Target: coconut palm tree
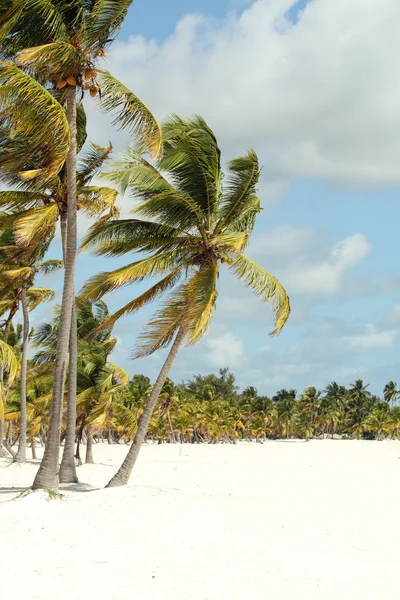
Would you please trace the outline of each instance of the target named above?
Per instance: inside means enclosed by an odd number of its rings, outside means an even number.
[[[381,441],[384,434],[390,426],[390,413],[387,405],[380,401],[372,411],[366,418],[364,424],[364,430],[372,431],[377,434],[378,441]]]
[[[77,187],[76,183],[77,129],[77,92],[101,98],[101,106],[104,110],[117,113],[114,123],[140,135],[151,151],[157,155],[161,147],[161,136],[158,124],[151,112],[133,93],[106,71],[99,68],[99,63],[121,26],[133,0],[105,1],[72,0],[66,4],[58,0],[16,0],[0,19],[0,53],[15,56],[18,64],[33,74],[39,82],[52,88],[66,106],[66,115],[70,134],[69,148],[66,160],[66,176],[68,195],[67,224],[67,237],[62,307],[59,332],[49,433],[42,462],[33,484],[34,488],[57,489],[60,431],[63,397],[64,369],[67,359],[74,300],[74,284],[77,238],[76,215]]]
[[[393,409],[393,406],[400,394],[399,390],[397,388],[397,383],[393,381],[390,381],[385,385],[384,390],[384,397],[385,401],[389,404],[391,402]]]
[[[312,386],[305,389],[301,395],[299,399],[298,406],[298,410],[302,412],[308,412],[310,415],[310,422],[314,432],[317,421],[319,408],[320,408],[321,401],[320,397],[322,392],[316,390],[316,388]],[[306,420],[303,422],[306,423]]]
[[[273,398],[274,403],[277,413],[277,420],[283,434],[289,439],[294,419],[298,409],[296,398],[296,389],[286,390],[282,389]]]
[[[387,424],[387,430],[391,435],[392,438],[399,438],[400,428],[400,407],[394,406],[389,413]]]
[[[35,277],[39,274],[47,274],[61,267],[61,261],[48,261],[40,263],[32,263],[23,267],[3,266],[0,275],[0,285],[8,284],[12,286],[15,295],[14,300],[14,306],[21,305],[23,316],[23,333],[20,378],[19,386],[20,388],[20,430],[18,451],[15,457],[15,462],[26,462],[26,433],[27,429],[26,396],[26,381],[28,357],[27,354],[30,328],[29,319],[29,311],[36,307],[40,303],[44,301],[48,301],[54,298],[54,291],[49,289],[33,287]]]
[[[19,247],[15,240],[15,232],[11,229],[5,229],[0,234],[0,240],[2,244],[0,254],[3,264],[0,268],[0,284],[2,305],[1,310],[9,307],[11,316],[21,306],[23,314],[23,336],[20,379],[20,410],[21,414],[19,444],[15,460],[19,462],[26,462],[26,429],[27,425],[26,410],[26,383],[28,340],[30,327],[29,322],[29,310],[35,307],[44,300],[50,300],[54,297],[54,293],[51,289],[33,287],[35,279],[38,274],[49,274],[62,267],[62,261],[54,260],[42,262],[50,241],[47,237],[37,240],[35,244]],[[8,218],[8,216],[0,218],[0,223],[3,227]]]
[[[289,317],[290,309],[289,299],[283,287],[270,273],[242,253],[249,242],[260,204],[256,191],[260,171],[256,154],[252,149],[245,156],[231,160],[228,166],[229,173],[223,188],[219,148],[214,134],[202,118],[182,119],[173,115],[163,126],[164,142],[164,153],[155,166],[146,159],[143,152],[131,150],[108,178],[133,192],[141,200],[135,209],[135,218],[103,224],[89,233],[83,245],[94,248],[95,253],[116,256],[139,251],[148,255],[115,271],[99,274],[89,280],[81,293],[84,298],[94,300],[121,286],[157,276],[162,277],[146,291],[111,316],[107,322],[113,323],[126,314],[132,313],[171,290],[166,300],[143,334],[134,356],[147,356],[161,348],[172,346],[151,393],[141,418],[135,438],[127,457],[117,474],[110,482],[109,486],[126,485],[136,460],[158,398],[169,371],[181,347],[198,342],[207,331],[217,298],[217,283],[221,265],[226,264],[231,272],[245,283],[264,303],[272,299],[275,312],[275,328],[271,335],[278,334]]]
[[[2,219],[8,221],[13,220],[15,236],[20,246],[35,245],[43,238],[50,239],[54,236],[56,222],[60,220],[63,255],[64,261],[66,256],[68,191],[64,166],[59,173],[44,183],[41,180],[30,182],[28,189],[0,191],[0,207],[13,211],[11,215],[7,215]],[[90,185],[92,179],[100,169],[112,150],[112,145],[102,147],[92,143],[89,149],[79,162],[76,175],[77,183],[77,208],[91,218],[101,218],[101,223],[120,214],[116,206],[117,190],[106,187]],[[76,423],[76,370],[77,358],[76,309],[73,305],[69,349],[70,353],[68,387],[68,406],[67,429],[63,454],[59,475],[60,481],[64,483],[77,482],[74,455],[75,427]],[[85,131],[81,131],[79,137],[82,145],[85,138]]]

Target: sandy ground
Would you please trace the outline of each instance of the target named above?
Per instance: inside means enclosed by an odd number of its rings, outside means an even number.
[[[13,465],[2,459],[0,479],[0,598],[39,600],[118,600],[124,598],[147,600],[231,600],[248,598],[350,600],[375,598],[397,599],[400,556],[400,442],[320,441],[308,442],[269,442],[265,444],[202,446],[145,445],[128,489],[92,490],[106,483],[126,452],[126,446],[95,445],[94,450],[98,464],[79,468],[80,485],[75,491],[63,489],[64,501],[47,502],[40,491],[11,503],[17,492],[32,482],[37,464]]]

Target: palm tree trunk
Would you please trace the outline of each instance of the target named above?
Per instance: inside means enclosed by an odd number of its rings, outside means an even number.
[[[7,455],[4,449],[5,448],[4,443],[4,432],[5,428],[4,411],[0,418],[0,457],[3,457]],[[3,337],[3,341],[7,344],[12,319],[10,311],[10,316],[7,320],[4,330]],[[2,386],[4,379],[4,368],[2,364],[0,367],[0,382],[1,392],[3,396],[0,401],[4,402],[3,403],[3,409],[5,409],[5,400],[6,400],[4,391]]]
[[[91,425],[87,425],[87,437],[86,456],[85,463],[88,464],[94,464],[93,449],[93,440],[92,429]]]
[[[69,348],[68,394],[67,415],[67,423],[64,450],[59,473],[60,483],[78,483],[78,478],[76,472],[74,453],[75,449],[76,423],[76,402],[77,380],[77,360],[78,356],[77,343],[77,321],[76,306],[74,303],[72,313]]]
[[[21,463],[26,462],[27,423],[26,385],[27,369],[27,359],[29,330],[29,313],[27,303],[27,287],[24,283],[21,293],[21,303],[23,314],[23,339],[21,363],[20,386],[20,430],[18,450],[14,461]]]
[[[124,461],[116,474],[110,481],[106,487],[114,487],[127,485],[133,468],[135,464],[143,442],[153,413],[158,399],[165,381],[185,338],[186,330],[181,326],[170,351],[148,399],[141,417],[139,421],[138,428],[134,440]]]
[[[54,371],[53,394],[50,415],[50,424],[43,458],[38,472],[33,483],[33,489],[39,488],[57,490],[59,485],[59,455],[63,402],[63,382],[68,355],[72,310],[74,302],[74,284],[76,260],[77,238],[76,178],[76,156],[77,152],[76,135],[76,87],[69,87],[67,93],[67,118],[70,129],[70,146],[66,161],[68,202],[67,213],[68,218],[67,225],[68,229],[62,301],[55,367]]]
[[[168,407],[167,412],[167,417],[170,429],[172,441],[175,445],[176,442],[176,439],[174,430],[172,424],[169,409]]]
[[[31,438],[31,445],[32,459],[35,460],[37,459],[36,450],[36,442],[34,434]]]

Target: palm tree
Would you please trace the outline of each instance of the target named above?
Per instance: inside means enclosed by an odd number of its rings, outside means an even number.
[[[363,380],[356,380],[355,383],[351,384],[348,392],[347,411],[347,428],[351,433],[355,433],[358,440],[365,428],[365,421],[377,402],[368,390],[369,384],[364,385]]]
[[[277,420],[281,427],[282,431],[286,436],[287,441],[289,439],[293,422],[298,410],[296,398],[296,391],[292,389],[290,390],[280,390],[273,399],[277,413]]]
[[[140,135],[155,156],[161,149],[161,138],[159,126],[149,109],[128,89],[108,72],[98,68],[99,59],[103,56],[122,24],[132,0],[121,0],[117,2],[73,0],[66,5],[58,0],[16,0],[11,7],[0,20],[0,53],[8,52],[15,56],[18,64],[32,73],[38,81],[52,88],[65,105],[70,138],[69,148],[66,160],[66,176],[68,195],[67,220],[67,237],[62,305],[55,371],[49,433],[42,462],[33,484],[33,488],[58,489],[59,441],[63,399],[64,367],[67,361],[74,297],[74,283],[77,240],[76,214],[77,187],[76,183],[77,143],[77,91],[88,92],[93,98],[101,94],[101,107],[107,111],[118,112],[114,123]]]
[[[305,389],[299,400],[298,407],[299,411],[306,412],[310,413],[310,422],[314,433],[321,401],[320,397],[322,392],[317,391],[315,387],[310,387]]]
[[[397,383],[393,381],[390,381],[385,385],[384,390],[384,397],[385,401],[389,404],[391,402],[393,409],[393,406],[400,394],[399,390],[397,390]]]
[[[377,440],[381,442],[383,434],[387,431],[389,425],[390,419],[390,415],[389,410],[387,405],[381,402],[372,410],[372,411],[366,418],[364,424],[364,429],[367,430],[372,431],[377,434]]]
[[[42,262],[43,257],[47,250],[49,241],[46,237],[36,241],[35,245],[20,247],[15,242],[15,236],[13,231],[8,229],[1,232],[0,236],[1,242],[10,244],[2,247],[0,255],[4,262],[0,270],[0,279],[1,297],[3,299],[1,311],[8,307],[12,316],[21,304],[23,315],[23,336],[20,381],[20,430],[18,451],[14,459],[18,462],[26,462],[26,429],[27,425],[26,408],[26,383],[28,340],[30,327],[29,322],[29,309],[35,307],[42,301],[51,299],[55,296],[53,290],[33,287],[36,276],[41,273],[46,274],[52,273],[61,267],[61,261],[53,260]],[[0,221],[3,226],[8,217],[3,217]]]
[[[109,174],[108,178],[129,188],[141,201],[135,209],[135,214],[149,220],[135,218],[107,223],[96,228],[87,236],[83,247],[94,246],[96,254],[122,255],[132,251],[144,252],[148,255],[115,271],[94,276],[85,286],[82,294],[84,298],[94,300],[121,286],[157,276],[163,277],[146,291],[111,316],[107,323],[113,323],[122,316],[133,312],[172,289],[166,300],[143,334],[135,356],[147,356],[161,348],[172,346],[151,393],[138,426],[138,430],[127,457],[109,486],[126,485],[136,460],[160,392],[180,348],[198,342],[207,331],[217,298],[217,283],[220,265],[224,264],[265,302],[273,300],[276,327],[272,335],[278,334],[289,317],[290,305],[286,291],[271,274],[242,253],[247,245],[261,204],[255,192],[260,172],[256,154],[253,150],[229,163],[229,175],[223,188],[219,149],[215,136],[202,118],[182,119],[173,115],[163,126],[164,142],[164,154],[155,167],[148,162],[142,152],[131,150],[121,163],[117,171]]]
[[[400,431],[400,407],[394,406],[389,413],[387,424],[387,431],[391,434],[392,438],[396,437],[398,440]]]

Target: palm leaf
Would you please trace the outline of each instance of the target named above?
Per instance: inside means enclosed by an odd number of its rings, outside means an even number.
[[[290,314],[290,301],[284,288],[275,277],[255,262],[244,255],[239,255],[234,261],[230,268],[236,276],[243,280],[247,286],[251,288],[255,293],[264,303],[272,300],[275,317],[275,329],[270,335],[275,336],[280,332],[287,320]]]
[[[121,27],[130,5],[132,4],[133,0],[96,0],[90,4],[92,7],[88,16],[85,35],[85,39],[86,49],[95,53],[104,48],[107,43],[110,43],[110,39],[116,34]]]
[[[23,137],[25,144],[19,143],[19,150],[17,154],[10,152],[0,152],[0,166],[5,169],[9,168],[15,171],[20,171],[24,177],[36,177],[41,175],[43,179],[48,179],[59,171],[64,164],[69,147],[69,127],[64,109],[50,93],[31,77],[13,64],[0,61],[0,128],[4,128],[9,132],[10,140],[16,134]],[[35,158],[38,154],[42,162],[35,167]],[[47,127],[42,127],[45,122]]]
[[[0,364],[4,369],[7,375],[7,382],[10,386],[15,378],[18,372],[18,362],[13,350],[10,346],[1,340],[0,341]]]
[[[84,300],[97,300],[104,295],[122,286],[142,281],[145,278],[164,274],[171,269],[176,268],[177,256],[177,251],[173,250],[158,254],[149,257],[135,262],[111,272],[104,272],[94,276],[85,284],[80,294],[80,298]]]
[[[138,136],[141,141],[145,144],[152,156],[159,156],[162,149],[162,136],[161,129],[155,117],[145,104],[122,83],[106,71],[99,71],[98,78],[101,88],[101,108],[106,112],[118,113],[112,124],[122,129],[127,129],[133,134]]]
[[[231,174],[224,186],[224,196],[221,208],[221,218],[215,229],[216,233],[225,231],[227,228],[231,228],[233,223],[239,218],[243,218],[243,213],[247,211],[250,205],[253,205],[258,199],[256,195],[256,186],[259,180],[260,172],[257,155],[254,150],[250,150],[246,156],[237,158],[230,161],[229,166]]]
[[[84,67],[89,64],[89,57],[80,50],[69,43],[61,41],[58,41],[43,45],[24,49],[17,56],[17,64],[38,74],[44,73],[46,78],[58,82],[66,76],[81,72]]]
[[[14,231],[16,242],[20,245],[25,246],[29,246],[34,240],[47,239],[53,236],[55,232],[55,227],[59,217],[59,206],[55,203],[51,203],[39,208],[28,210],[21,217],[16,220]]]
[[[85,156],[81,159],[77,169],[78,174],[77,177],[81,185],[86,185],[93,177],[97,173],[98,173],[109,156],[112,151],[112,145],[110,141],[109,146],[103,147],[93,143],[91,143],[90,147]]]
[[[46,288],[30,288],[27,292],[28,302],[28,306],[29,310],[34,310],[37,306],[43,302],[47,302],[53,300],[55,296],[54,290]]]
[[[127,219],[108,222],[91,228],[82,243],[81,249],[92,249],[92,254],[99,255],[118,256],[134,250],[141,252],[148,252],[159,249],[179,247],[186,239],[179,236],[180,231],[168,225],[163,225],[150,221],[145,221],[137,219]]]
[[[117,321],[124,316],[135,313],[161,295],[167,290],[174,286],[178,280],[180,276],[181,269],[175,269],[171,273],[140,295],[104,320],[97,328],[90,333],[90,338],[107,329],[111,329]]]

